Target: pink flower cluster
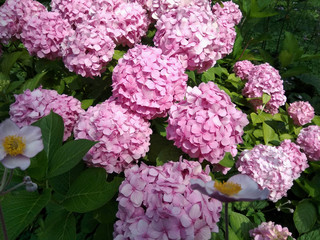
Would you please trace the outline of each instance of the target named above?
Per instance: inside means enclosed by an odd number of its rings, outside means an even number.
[[[41,87],[32,91],[28,89],[21,94],[15,96],[15,102],[10,105],[10,110],[9,112],[11,120],[16,123],[19,127],[31,125],[32,123],[49,114],[51,110],[61,116],[64,122],[64,140],[67,140],[71,133],[75,124],[78,120],[80,114],[85,111],[81,108],[81,102],[71,96],[64,95],[59,95],[55,90],[51,90],[43,89]]]
[[[115,102],[113,98],[88,109],[86,113],[81,115],[74,129],[74,135],[76,139],[87,139],[99,142],[92,147],[86,155],[84,159],[89,166],[101,167],[105,168],[108,173],[119,173],[126,168],[130,167],[148,152],[150,143],[150,136],[152,132],[149,123],[139,116],[122,107]]]
[[[197,87],[192,88],[188,87],[185,99],[179,103],[172,106],[169,111],[169,115],[167,131],[167,138],[174,141],[174,144],[188,154],[193,158],[199,158],[200,163],[205,159],[214,164],[218,163],[223,157],[226,152],[230,152],[234,157],[237,153],[237,144],[242,142],[243,129],[248,123],[247,116],[235,107],[230,98],[225,92],[221,90],[212,82],[202,83]]]
[[[292,103],[291,103],[289,107],[288,108],[288,112],[289,116],[293,119],[295,125],[300,126],[304,125],[311,122],[311,121],[314,117],[314,109],[309,102],[297,101]]]
[[[252,150],[244,150],[241,154],[236,164],[238,171],[249,176],[257,182],[261,189],[266,188],[270,191],[269,199],[275,202],[285,196],[293,184],[293,180],[299,177],[301,172],[308,167],[306,156],[300,152],[300,148],[289,140],[285,140],[279,147],[268,146],[260,144],[255,146]]]
[[[216,224],[219,220],[220,214],[222,207],[221,202],[215,199],[202,194],[198,191],[193,191],[190,186],[190,179],[200,179],[206,182],[212,180],[207,171],[203,171],[199,162],[190,162],[186,160],[178,162],[169,162],[157,167],[152,166],[148,166],[142,163],[140,167],[135,166],[125,171],[126,178],[122,183],[119,189],[119,195],[117,199],[119,203],[118,211],[116,215],[119,219],[114,226],[114,239],[118,240],[127,239],[192,239],[205,240],[211,238],[211,232],[217,232],[218,228]]]
[[[42,4],[37,1],[33,0],[7,0],[0,8],[0,41],[6,44],[12,38],[20,38],[20,34],[22,30],[22,28],[28,20],[31,17],[41,12],[48,11]]]
[[[62,43],[61,46],[64,64],[69,70],[81,75],[81,76],[86,77],[100,76],[105,69],[103,69],[112,58],[114,52],[115,44],[103,29],[97,28],[87,23],[83,25],[79,25],[73,34],[67,36]]]
[[[219,33],[217,37],[214,41],[214,44],[216,48],[215,51],[221,53],[221,59],[232,52],[236,36],[236,32],[234,27],[241,21],[242,14],[237,4],[236,4],[231,1],[226,1],[228,2],[223,2],[223,7],[220,6],[220,3],[217,3],[213,6],[212,11],[217,20],[219,28]]]
[[[117,66],[114,68],[112,77],[113,81],[113,95],[123,106],[136,112],[141,116],[147,119],[152,119],[158,117],[163,117],[167,115],[167,112],[174,102],[182,100],[186,92],[188,76],[184,73],[184,69],[177,59],[163,55],[161,49],[156,48],[143,45],[137,45],[128,51],[118,62]]]
[[[264,106],[264,111],[273,114],[279,113],[278,112],[279,107],[285,104],[286,100],[285,92],[283,86],[283,81],[280,76],[278,71],[267,63],[263,64],[257,65],[252,68],[248,75],[248,79],[242,92],[243,95],[248,98],[262,98],[263,93],[269,94],[271,97],[270,101]],[[261,99],[253,99],[249,102],[254,106],[255,110],[263,108],[263,104]]]
[[[299,134],[297,139],[297,143],[307,156],[310,160],[316,161],[320,160],[320,126],[315,125],[311,125],[307,127],[302,129]]]
[[[157,29],[154,39],[154,44],[162,50],[165,55],[177,57],[182,62],[183,66],[190,70],[196,70],[199,72],[205,71],[214,65],[216,61],[221,58],[221,53],[217,50],[218,46],[215,46],[214,42],[219,33],[219,27],[211,11],[208,11],[204,8],[193,6],[176,9],[162,15],[155,25]]]
[[[251,62],[247,60],[242,60],[244,61],[239,61],[235,63],[233,70],[234,70],[235,74],[243,80],[244,80],[248,79],[250,72],[255,66],[255,65],[251,63]]]
[[[21,37],[22,41],[24,45],[28,50],[31,55],[36,55],[40,58],[54,59],[61,56],[60,46],[65,37],[70,34],[72,30],[71,27],[67,21],[61,18],[59,14],[55,12],[48,12],[44,11],[33,17],[30,17],[26,24],[23,27]]]
[[[291,231],[290,233],[287,227],[283,227],[280,225],[276,224],[276,226],[274,222],[268,221],[270,222],[265,222],[261,223],[258,227],[251,230],[250,231],[250,236],[254,238],[254,240],[285,240],[290,236],[292,235]]]

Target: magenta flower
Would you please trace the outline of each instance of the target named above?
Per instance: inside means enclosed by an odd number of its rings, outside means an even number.
[[[311,121],[314,117],[314,109],[309,102],[300,101],[296,101],[296,102],[291,103],[289,107],[288,108],[288,112],[289,116],[293,119],[295,125],[300,126],[304,125],[311,122]]]
[[[156,167],[147,165],[143,163],[139,166],[134,166],[129,169],[125,170],[125,179],[119,187],[119,195],[117,199],[119,203],[118,211],[116,215],[119,220],[115,223],[113,236],[115,240],[126,239],[197,239],[206,240],[211,238],[211,232],[218,232],[217,222],[219,221],[222,205],[220,201],[192,190],[190,186],[190,179],[200,179],[206,182],[212,178],[208,175],[209,171],[203,171],[199,162],[183,160],[179,162],[168,162],[161,166]]]
[[[316,161],[320,161],[320,126],[315,125],[311,125],[307,127],[302,129],[299,134],[297,139],[297,143],[310,160]]]
[[[244,61],[239,61],[235,63],[233,70],[234,70],[235,74],[243,80],[247,80],[250,73],[250,72],[255,66],[255,65],[251,63],[251,62],[247,60],[242,60]]]
[[[256,182],[246,175],[239,174],[233,176],[226,182],[222,183],[217,181],[213,181],[205,182],[199,179],[190,179],[192,189],[200,191],[201,193],[213,198],[217,199],[222,202],[248,201],[263,200],[267,198],[269,194],[269,190],[265,187],[262,191]]]
[[[20,128],[13,122],[9,118],[0,124],[0,161],[5,167],[9,169],[13,169],[19,167],[22,171],[28,168],[30,164],[30,158],[34,157],[38,153],[43,150],[43,146],[41,129],[39,127],[31,126],[27,126]]]
[[[250,231],[250,236],[253,237],[254,240],[285,240],[290,236],[292,235],[291,231],[290,233],[287,227],[283,227],[280,225],[276,224],[276,226],[274,222],[268,221],[270,222],[265,222],[261,223],[258,227],[251,230]]]

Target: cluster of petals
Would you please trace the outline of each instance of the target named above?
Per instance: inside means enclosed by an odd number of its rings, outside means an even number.
[[[78,119],[80,114],[85,111],[81,108],[81,102],[75,98],[64,94],[60,95],[55,90],[51,90],[43,89],[41,87],[32,91],[28,89],[21,94],[15,96],[15,102],[10,105],[10,110],[9,112],[11,120],[15,122],[19,127],[31,125],[32,123],[49,114],[51,110],[57,114],[61,116],[64,122],[64,135],[63,139],[66,140],[71,134],[74,126]]]
[[[311,122],[311,121],[314,117],[315,113],[314,114],[314,109],[309,102],[300,101],[296,101],[296,102],[291,103],[288,108],[288,113],[291,118],[292,118],[295,125],[301,126]]]
[[[311,125],[307,127],[302,129],[299,134],[296,142],[307,156],[309,160],[317,161],[320,160],[320,126],[315,125]]]
[[[79,74],[84,77],[89,77],[100,76],[103,71],[105,71],[105,67],[110,60],[111,62],[114,51],[115,44],[110,37],[106,33],[103,28],[98,28],[93,25],[86,23],[77,27],[73,34],[68,35],[64,40],[61,45],[61,49],[64,63],[67,68],[71,71]]]
[[[212,11],[217,20],[219,28],[219,32],[217,37],[212,44],[215,46],[215,51],[221,53],[221,59],[232,52],[236,36],[236,32],[234,26],[238,24],[242,18],[242,14],[237,4],[236,4],[231,1],[227,2],[223,2],[223,7],[220,6],[220,3],[217,3],[213,6]]]
[[[248,98],[259,98],[250,100],[251,104],[254,106],[255,110],[263,108],[262,96],[265,93],[271,96],[270,100],[264,107],[264,111],[268,113],[274,114],[278,113],[279,107],[285,104],[286,100],[285,92],[283,86],[283,81],[278,71],[267,63],[258,65],[252,68],[248,76],[248,79],[242,92],[243,95]]]
[[[119,220],[114,224],[114,239],[118,240],[123,239],[194,239],[203,240],[211,238],[211,232],[217,232],[218,228],[216,224],[219,220],[222,205],[220,201],[209,197],[191,189],[190,184],[190,179],[199,179],[206,182],[210,181],[209,171],[203,171],[199,162],[195,162],[184,160],[180,160],[180,162],[168,162],[161,166],[156,167],[152,166],[148,166],[142,163],[140,167],[135,166],[125,171],[125,179],[120,186],[117,200],[119,203],[118,211],[116,215]]]
[[[259,144],[250,150],[244,150],[241,154],[236,164],[237,167],[240,173],[245,174],[249,176],[258,183],[261,188],[266,188],[270,190],[269,199],[275,202],[285,196],[293,184],[294,176],[296,176],[298,172],[294,172],[290,157],[283,149],[285,146],[283,148]],[[299,168],[299,161],[297,166]]]
[[[236,62],[233,68],[235,74],[243,80],[247,80],[250,73],[250,72],[255,66],[255,65],[251,63],[251,62],[247,60],[242,60],[244,61],[240,61]]]
[[[268,221],[270,222],[262,222],[258,227],[253,229],[249,231],[251,238],[252,236],[254,240],[285,240],[290,236],[292,235],[291,231],[290,233],[287,227],[283,227],[280,225],[273,223],[275,222]]]
[[[136,3],[121,2],[117,0],[118,1],[111,1],[102,5],[105,1],[100,3],[102,4],[95,3],[97,9],[92,17],[95,21],[95,25],[99,25],[99,24],[104,26],[109,37],[118,45],[120,45],[132,47],[136,44],[141,42],[141,38],[146,35],[150,21],[146,11],[140,4]]]
[[[278,148],[283,150],[282,151],[287,154],[291,162],[292,168],[292,175],[293,179],[295,179],[299,178],[301,174],[305,169],[309,167],[306,155],[302,153],[300,147],[296,144],[287,139],[282,142]]]
[[[28,20],[31,17],[39,13],[47,10],[44,5],[35,0],[7,0],[0,8],[0,40],[2,43],[6,43],[12,38],[20,38],[20,33],[21,35],[22,28]]]
[[[122,107],[115,102],[112,97],[104,102],[88,109],[86,113],[82,114],[74,128],[74,135],[76,139],[87,139],[99,142],[89,150],[84,159],[89,166],[102,167],[109,173],[120,173],[126,168],[130,167],[148,152],[150,143],[150,135],[153,133],[150,127],[150,123],[139,116],[133,113],[129,110]]]
[[[161,15],[155,26],[157,31],[153,40],[155,45],[156,46],[162,49],[163,53],[167,55],[177,57],[182,62],[183,66],[190,70],[196,70],[199,72],[204,72],[215,64],[217,60],[223,58],[218,47],[214,43],[219,33],[219,26],[212,12],[203,7],[192,6],[175,9]]]
[[[231,101],[230,97],[216,85],[212,82],[202,83],[197,87],[192,88],[188,87],[185,99],[179,103],[175,104],[170,108],[169,113],[168,126],[166,130],[168,139],[173,140],[175,145],[180,148],[192,158],[199,158],[200,163],[205,159],[213,164],[218,163],[224,156],[226,152],[230,152],[233,157],[237,154],[237,144],[242,143],[243,128],[248,124],[247,115],[237,109]]]
[[[156,48],[143,45],[137,45],[133,48],[128,50],[128,51],[118,62],[117,66],[114,68],[112,77],[113,81],[113,96],[117,98],[117,101],[125,107],[137,112],[141,116],[147,119],[152,119],[158,117],[162,117],[166,116],[168,111],[174,102],[182,100],[186,92],[188,76],[183,72],[185,70],[177,59],[163,55],[161,49]]]
[[[70,34],[72,30],[70,25],[67,20],[62,19],[59,13],[53,12],[48,12],[44,11],[33,17],[30,17],[26,24],[24,25],[22,30],[21,39],[24,45],[27,49],[31,55],[35,55],[42,58],[54,59],[61,56],[60,46],[65,37]]]
[[[94,1],[90,0],[52,0],[51,3],[51,10],[58,13],[65,19],[73,26],[83,23],[89,19],[90,19],[93,14],[93,11],[92,6]]]

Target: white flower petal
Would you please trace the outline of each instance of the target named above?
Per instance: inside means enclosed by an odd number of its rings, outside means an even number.
[[[42,139],[30,142],[26,142],[26,147],[24,151],[23,155],[29,158],[31,158],[33,157],[38,153],[43,150],[44,146],[43,145]]]
[[[16,156],[12,156],[8,155],[1,161],[4,166],[9,169],[13,169],[18,167],[22,170],[24,170],[28,168],[30,164],[30,159],[26,157],[21,155]]]
[[[10,135],[14,135],[18,134],[19,130],[19,127],[12,121],[13,120],[7,119],[1,123],[0,126],[0,140],[4,139],[6,136]]]
[[[0,161],[6,156],[6,152],[4,150],[1,140],[0,141]]]
[[[41,139],[42,135],[41,130],[39,127],[33,126],[25,126],[20,129],[19,135],[23,137],[24,137],[27,142],[32,142],[32,141]]]

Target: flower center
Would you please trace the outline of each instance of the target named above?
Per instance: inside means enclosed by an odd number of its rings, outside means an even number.
[[[214,184],[215,189],[216,189],[220,192],[226,195],[231,196],[238,193],[241,189],[241,185],[233,182],[222,182],[215,181]]]
[[[11,135],[4,137],[3,143],[4,151],[8,154],[12,156],[15,156],[23,153],[25,149],[26,146],[24,138],[20,136]]]

